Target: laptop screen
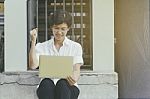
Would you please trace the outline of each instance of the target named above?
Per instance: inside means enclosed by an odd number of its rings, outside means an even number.
[[[73,57],[71,56],[56,56],[44,55],[40,55],[39,62],[39,77],[44,78],[66,78],[68,76],[72,75],[73,67]]]

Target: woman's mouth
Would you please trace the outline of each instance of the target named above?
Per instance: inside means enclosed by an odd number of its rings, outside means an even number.
[[[56,36],[55,34],[56,38],[58,38],[59,39],[63,37],[64,35],[57,34]]]

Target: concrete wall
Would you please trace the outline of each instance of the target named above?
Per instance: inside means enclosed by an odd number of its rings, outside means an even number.
[[[120,98],[129,99],[150,99],[150,93],[149,95],[150,89],[150,76],[149,78],[150,72],[150,22],[149,20],[150,16],[149,0],[116,0],[116,12],[115,17],[116,15],[115,30],[115,34],[117,39],[116,44],[116,60],[117,70],[119,74],[119,96]]]
[[[114,71],[114,0],[92,0],[93,5],[93,11],[92,9],[93,15],[93,65],[94,71],[96,71],[106,73],[113,73]]]
[[[5,6],[4,11],[5,20],[4,21],[5,27],[4,25],[5,39],[4,45],[5,44],[4,48],[5,50],[4,58],[5,62],[5,71],[26,71],[27,69],[27,9],[26,0],[5,0],[4,5]]]

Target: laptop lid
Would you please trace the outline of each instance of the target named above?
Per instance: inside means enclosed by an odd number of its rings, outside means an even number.
[[[44,78],[66,78],[68,76],[72,75],[73,65],[73,57],[71,56],[56,56],[44,55],[40,55],[39,60],[39,77]]]

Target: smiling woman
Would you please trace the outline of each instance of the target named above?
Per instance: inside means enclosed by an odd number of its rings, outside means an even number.
[[[68,25],[65,23],[64,23],[57,25],[53,25],[52,29],[53,33],[53,35],[55,38],[55,40],[60,41],[64,40],[65,36],[66,36],[68,31],[69,31]]]
[[[32,69],[36,69],[39,65],[39,59],[40,55],[59,56],[72,56],[73,58],[73,64],[68,66],[72,67],[72,73],[65,78],[62,78],[58,79],[54,77],[54,79],[52,78],[51,77],[42,79],[42,80],[37,90],[37,95],[39,99],[77,99],[79,94],[79,90],[77,84],[78,79],[79,81],[80,73],[80,68],[82,64],[83,66],[82,49],[82,48],[80,44],[71,40],[66,37],[66,35],[71,25],[71,15],[67,12],[63,10],[57,10],[59,11],[54,11],[54,12],[51,16],[51,21],[52,19],[50,26],[52,28],[53,36],[54,36],[52,39],[45,41],[41,43],[36,43],[38,29],[35,29],[31,30],[30,35],[31,33],[31,46],[29,54],[29,68]],[[53,64],[48,64],[48,66],[51,66]],[[66,70],[68,69],[64,67],[63,69]],[[62,66],[64,65],[59,65]]]
[[[55,39],[55,41],[57,41],[62,42],[65,38],[67,34],[67,33],[69,30],[71,26],[72,22],[72,20],[71,22],[72,18],[70,14],[70,13],[67,12],[62,10],[58,10],[56,11],[52,14],[51,15],[49,22],[50,24],[49,23],[51,30],[52,28],[53,35]]]

